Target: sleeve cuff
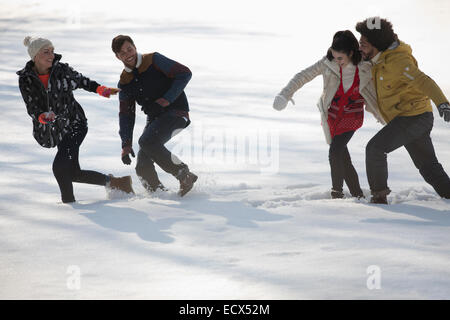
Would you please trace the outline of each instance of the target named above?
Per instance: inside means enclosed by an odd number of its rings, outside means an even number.
[[[126,140],[128,141],[122,141],[122,148],[128,147],[132,147],[132,141],[130,140]]]

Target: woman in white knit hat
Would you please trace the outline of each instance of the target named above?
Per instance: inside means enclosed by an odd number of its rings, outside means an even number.
[[[117,189],[129,193],[133,193],[130,176],[119,178],[93,171],[81,170],[78,159],[80,146],[87,133],[87,120],[81,105],[74,99],[73,90],[80,88],[92,92],[96,92],[100,95],[107,98],[117,93],[119,89],[102,86],[77,72],[66,63],[60,62],[62,56],[54,53],[54,46],[50,40],[43,38],[35,38],[27,36],[24,40],[24,44],[27,48],[31,59],[22,70],[18,71],[19,79],[19,87],[28,112],[32,119],[33,125],[33,136],[41,146],[51,148],[56,146],[58,150],[53,163],[53,172],[59,186],[63,203],[75,202],[73,191],[73,182],[85,183],[105,186],[112,189]]]

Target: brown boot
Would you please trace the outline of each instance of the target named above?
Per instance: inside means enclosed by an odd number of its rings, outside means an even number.
[[[114,175],[110,175],[110,181],[108,185],[106,186],[114,190],[119,190],[128,193],[134,194],[134,192],[132,188],[132,181],[131,176],[117,177],[112,176]]]
[[[370,202],[370,203],[377,204],[388,204],[387,197],[388,193],[389,195],[391,191],[390,189],[385,189],[387,190],[378,191],[376,192],[372,191],[372,196]]]
[[[180,184],[180,189],[178,193],[178,195],[182,197],[191,190],[194,184],[197,180],[198,176],[189,171],[188,167],[187,166],[181,169],[176,177],[179,180]]]
[[[344,197],[344,193],[341,191],[336,190],[332,189],[331,192],[331,198],[334,199],[343,199]]]

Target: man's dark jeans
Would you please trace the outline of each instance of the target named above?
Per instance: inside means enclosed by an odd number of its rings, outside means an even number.
[[[433,125],[433,115],[430,111],[416,116],[402,117],[396,117],[375,135],[369,142],[366,147],[366,168],[369,185],[373,194],[379,192],[388,190],[387,181],[388,177],[387,154],[404,145],[416,167],[427,183],[431,185],[442,198],[450,198],[450,179],[437,159],[430,135]]]
[[[148,122],[139,140],[140,149],[137,158],[136,173],[141,179],[144,185],[148,190],[153,191],[161,184],[154,166],[154,162],[165,171],[176,177],[180,169],[187,166],[180,161],[164,146],[174,135],[189,125],[190,121],[187,121],[182,117],[176,114],[175,111],[167,111],[154,120]]]

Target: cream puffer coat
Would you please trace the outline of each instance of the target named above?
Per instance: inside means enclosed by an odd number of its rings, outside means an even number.
[[[316,63],[308,68],[298,73],[292,78],[288,84],[279,94],[284,97],[287,101],[291,100],[294,93],[307,83],[311,81],[319,75],[323,75],[323,92],[318,102],[317,106],[321,114],[321,121],[327,143],[331,145],[331,135],[327,120],[328,118],[328,110],[331,104],[333,98],[340,84],[340,76],[339,65],[334,61],[330,61],[325,57]],[[385,122],[379,111],[376,92],[372,79],[371,69],[373,65],[369,62],[361,62],[358,66],[359,70],[360,84],[360,92],[365,101],[365,109],[374,115],[378,122],[385,124]]]

